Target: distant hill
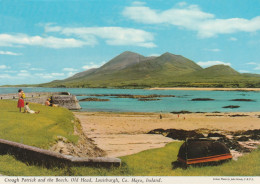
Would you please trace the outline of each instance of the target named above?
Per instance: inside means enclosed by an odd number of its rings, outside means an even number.
[[[182,86],[197,87],[254,87],[260,87],[260,77],[256,74],[241,74],[229,66],[225,65],[216,65],[204,69],[191,60],[180,55],[177,55],[167,52],[157,57],[146,57],[134,52],[126,51],[115,57],[99,68],[92,69],[78,73],[73,76],[63,80],[53,81],[49,83],[41,84],[38,86],[49,87],[105,87],[128,88],[164,87],[178,87]]]
[[[220,65],[216,65],[209,67],[197,72],[192,73],[191,75],[197,76],[200,77],[210,76],[211,77],[215,77],[232,76],[237,76],[241,74],[229,66],[221,64]]]

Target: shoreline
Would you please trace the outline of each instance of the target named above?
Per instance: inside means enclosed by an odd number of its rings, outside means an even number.
[[[165,129],[200,130],[227,132],[245,131],[250,130],[260,129],[260,112],[245,112],[237,113],[239,112],[223,113],[192,113],[188,114],[156,113],[139,113],[127,112],[123,113],[109,112],[73,112],[76,117],[80,120],[83,131],[89,138],[93,140],[96,145],[107,153],[107,156],[115,157],[119,157],[134,154],[145,150],[163,147],[168,143],[176,140],[174,140],[159,134],[146,134],[155,129]]]
[[[155,87],[153,88],[149,88],[149,90],[187,90],[204,91],[260,91],[260,88],[209,88],[193,87],[168,87],[170,88],[166,87],[166,88]]]

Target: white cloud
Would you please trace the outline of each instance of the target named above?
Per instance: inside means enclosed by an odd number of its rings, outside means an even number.
[[[67,75],[68,77],[72,76],[77,73],[78,69],[70,68],[63,68],[63,71],[68,72]]]
[[[59,76],[64,76],[66,74],[62,73],[51,73],[50,75],[54,77]]]
[[[87,70],[95,68],[99,68],[100,66],[101,65],[89,64],[91,65],[86,65],[82,67],[83,69]]]
[[[11,70],[7,70],[3,72],[7,73],[17,73],[17,71]]]
[[[197,62],[197,64],[203,67],[207,67],[220,64],[231,66],[231,63],[226,63],[222,61],[208,61],[204,62],[200,61],[201,62]]]
[[[29,70],[34,71],[42,71],[46,69],[41,68],[29,68]]]
[[[20,70],[18,74],[17,75],[17,76],[22,77],[31,77],[32,75],[26,70]]]
[[[152,9],[146,6],[142,5],[134,5],[127,7],[122,11],[124,16],[137,22],[148,24],[168,24],[176,26],[190,30],[197,31],[199,38],[207,38],[215,36],[219,34],[229,34],[237,32],[255,32],[260,30],[260,16],[255,17],[251,19],[236,18],[220,19],[215,18],[215,15],[210,13],[204,12],[196,5],[189,5],[181,3],[182,7],[178,8],[173,8],[163,11]]]
[[[230,37],[229,41],[230,40],[233,41],[237,41],[238,39],[234,37]]]
[[[77,69],[71,68],[63,68],[63,71],[67,71],[72,72],[79,71]]]
[[[250,65],[256,66],[252,69],[255,70],[260,70],[260,63],[250,62],[249,62],[245,64]]]
[[[216,52],[220,52],[221,50],[217,48],[213,49],[203,49],[206,51]]]
[[[23,55],[20,53],[16,53],[8,51],[0,51],[0,55],[15,55],[13,56]]]
[[[260,70],[260,64],[258,65],[253,69],[256,70]]]
[[[185,2],[179,2],[177,5],[182,7],[187,5],[187,3]]]
[[[0,74],[0,79],[6,79],[9,78],[7,79],[12,78],[12,76],[8,74]]]
[[[248,65],[253,65],[256,66],[252,69],[255,70],[260,70],[260,64],[258,63],[252,62],[246,63]]]
[[[37,73],[33,75],[46,79],[53,79],[56,78],[54,79],[58,78],[63,77],[66,75],[63,73]]]
[[[50,79],[54,77],[49,74],[43,73],[38,73],[34,75],[37,76],[41,78],[48,79]]]
[[[5,65],[0,65],[0,69],[6,69],[9,68]]]
[[[70,72],[66,75],[69,77],[70,77],[76,74],[78,72]]]
[[[254,62],[250,62],[245,64],[252,65],[256,65],[258,64]]]
[[[141,5],[145,5],[146,3],[145,2],[135,1],[131,4],[139,6]]]
[[[239,70],[240,73],[251,73],[249,71],[245,70]]]
[[[110,45],[114,45],[121,46],[125,45],[136,46],[151,48],[156,47],[156,46],[153,42],[154,38],[152,34],[143,30],[130,28],[116,27],[83,27],[73,28],[65,27],[53,26],[49,24],[48,23],[45,27],[45,32],[57,32],[64,35],[69,36],[75,36],[83,40],[90,45],[94,46],[94,45],[98,44],[98,38],[104,39],[107,44]]]
[[[11,47],[28,45],[31,46],[41,46],[45,47],[58,49],[61,48],[67,48],[80,47],[89,44],[80,40],[77,40],[73,38],[59,38],[51,36],[46,37],[36,36],[29,36],[25,34],[17,34],[13,35],[9,34],[0,34],[0,46],[6,46]]]

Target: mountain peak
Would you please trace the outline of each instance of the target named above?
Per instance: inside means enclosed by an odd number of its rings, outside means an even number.
[[[169,52],[166,52],[161,55],[162,56],[166,56],[170,55],[171,56],[175,56],[175,55]]]
[[[112,71],[119,70],[123,69],[131,65],[138,63],[145,58],[145,57],[137,53],[135,53],[130,51],[126,51],[117,56],[112,59],[100,68],[99,71],[109,71],[114,70]]]

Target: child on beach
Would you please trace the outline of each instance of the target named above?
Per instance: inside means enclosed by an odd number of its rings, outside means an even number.
[[[34,111],[29,108],[29,102],[26,102],[26,104],[24,108],[24,113],[28,113],[35,114],[33,113],[37,114],[41,111],[34,112],[36,111]]]

